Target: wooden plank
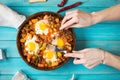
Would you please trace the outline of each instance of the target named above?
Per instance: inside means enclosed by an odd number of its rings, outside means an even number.
[[[6,54],[7,54],[7,58],[10,57],[20,57],[18,53],[16,45],[16,41],[0,41],[0,48],[5,50]]]
[[[107,75],[103,74],[96,74],[98,75],[92,74],[79,74],[81,75],[75,74],[75,80],[97,80],[95,79],[100,80],[119,80],[120,76],[120,74],[105,74]],[[71,74],[69,75],[47,75],[47,78],[46,75],[38,75],[28,74],[28,77],[29,75],[32,79],[33,80],[57,80],[55,79],[60,80],[69,80],[71,78]],[[6,80],[7,79],[8,80],[12,80],[10,79],[14,76],[12,75],[1,75],[0,80]]]
[[[75,34],[76,36],[76,40],[120,40],[120,36],[119,38],[120,34],[120,26],[119,28],[120,24],[97,24],[90,27],[86,28],[80,28],[74,29]],[[17,32],[18,30],[12,28],[4,27],[1,26],[0,29],[0,40],[16,40]]]
[[[26,6],[28,7],[24,6],[10,6],[10,8],[21,14],[22,14],[28,17],[29,16],[35,13],[45,11],[49,11],[56,12],[60,9],[58,7],[50,6]],[[95,7],[89,6],[91,7],[85,6],[80,6],[76,7],[68,10],[78,10],[76,9],[82,10],[87,12],[91,12],[89,13],[94,12],[95,12],[106,9],[107,8],[109,7]],[[101,22],[104,23],[110,23],[108,24],[114,23],[112,24],[118,23],[119,25],[120,21],[109,21],[107,22]],[[63,12],[59,14],[63,15],[61,16],[64,16],[66,11]]]
[[[120,41],[97,41],[93,40],[95,41],[77,41],[76,46],[76,50],[84,49],[85,48],[92,48],[90,47],[95,48],[101,48],[102,49],[110,52],[117,55],[120,55]],[[16,41],[0,41],[0,48],[6,49],[5,50],[7,54],[7,57],[11,58],[12,57],[20,57],[18,53],[16,45]]]
[[[17,29],[3,26],[0,26],[0,40],[16,40],[17,33]]]
[[[74,29],[75,34],[76,36],[76,40],[118,40],[119,38],[118,37],[120,36],[119,31],[120,33],[120,29],[118,29],[118,26],[112,25],[114,26],[107,24],[109,25],[103,25],[105,24],[101,25],[97,25],[99,24],[92,26],[88,28],[81,28],[77,29],[79,28]]]
[[[120,41],[98,41],[92,40],[94,41],[77,41],[76,46],[76,50],[80,50],[86,48],[99,48],[107,51],[112,53],[116,55],[119,55],[120,57],[120,48],[119,44],[120,46]]]
[[[35,13],[43,11],[48,11],[57,12],[60,8],[59,7],[51,6],[26,6],[28,7],[24,6],[10,6],[10,8],[18,12],[19,13],[23,14],[27,16],[28,16]],[[78,9],[88,12],[94,12],[102,10],[107,8],[109,7],[96,7],[88,6],[90,7],[86,6],[78,6],[76,7],[68,10],[74,10]],[[64,15],[65,11],[59,14]]]
[[[32,4],[27,1],[29,0],[14,0],[16,1],[8,0],[1,0],[1,2],[9,6],[57,6],[58,2],[59,4],[61,0],[49,0],[45,3],[34,3]],[[120,0],[96,0],[98,1],[94,0],[87,0],[89,1],[85,0],[69,0],[67,4],[65,5],[73,4],[73,2],[81,1],[82,2],[86,2],[82,5],[80,6],[91,6],[104,7],[102,6],[107,7],[118,4],[120,3]]]
[[[98,66],[93,69],[90,69],[90,70],[81,65],[75,65],[71,62],[73,61],[72,59],[67,63],[61,67],[57,69],[49,71],[45,71],[37,70],[29,66],[20,58],[9,58],[5,61],[0,61],[0,74],[14,74],[16,71],[21,70],[22,70],[29,74],[38,75],[66,75],[74,73],[77,74],[120,74],[120,71],[111,67],[103,65],[102,64]]]

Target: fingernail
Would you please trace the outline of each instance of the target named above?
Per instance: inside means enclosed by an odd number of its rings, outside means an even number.
[[[64,56],[66,56],[65,53]]]
[[[67,57],[68,56],[69,56],[70,53],[67,53],[63,55]]]
[[[61,30],[61,27],[58,29]]]
[[[60,27],[59,30],[62,30],[62,27]]]
[[[65,53],[64,56],[67,56]]]

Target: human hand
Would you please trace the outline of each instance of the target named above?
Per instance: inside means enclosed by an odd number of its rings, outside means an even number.
[[[78,28],[82,27],[86,27],[92,25],[93,24],[92,19],[93,15],[92,17],[92,14],[78,10],[72,10],[74,11],[70,11],[66,12],[66,14],[61,24],[60,30],[65,28],[66,29],[74,27],[78,27]]]
[[[68,53],[63,56],[70,57],[71,57],[75,58],[73,62],[75,64],[82,64],[86,67],[90,69],[94,67],[103,62],[105,55],[105,51],[104,51],[100,49],[92,48],[89,48],[85,49],[77,51],[73,51],[73,53]]]

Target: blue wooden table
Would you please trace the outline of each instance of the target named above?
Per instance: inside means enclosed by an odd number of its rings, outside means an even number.
[[[34,80],[69,80],[69,79],[74,72],[76,80],[120,80],[120,71],[111,67],[103,65],[100,65],[90,70],[81,65],[75,65],[72,63],[72,59],[66,64],[60,68],[50,71],[42,71],[34,69],[26,64],[21,58],[18,53],[16,45],[16,40],[17,30],[13,28],[5,27],[0,26],[0,48],[6,49],[5,50],[7,54],[7,60],[3,61],[0,61],[0,80],[11,80],[11,79],[16,72],[16,71],[21,70],[22,70],[30,77]],[[114,53],[112,54],[120,55],[120,22],[118,21],[114,21],[116,22],[103,22],[92,26],[87,28],[75,29],[74,29],[76,36],[77,41],[76,50],[82,49],[90,47],[101,48],[108,51]],[[28,3],[28,0],[0,0],[0,1],[14,10],[18,12],[27,16],[28,16],[37,12],[42,11],[51,11],[55,12],[60,8],[56,6],[62,0],[49,0],[45,3],[34,3],[32,4]],[[86,2],[82,5],[75,8],[73,9],[80,9],[89,12],[102,10],[109,7],[120,3],[120,0],[88,0],[90,1]],[[66,5],[72,4],[73,3],[77,1],[87,1],[85,0],[68,0],[68,2]],[[64,15],[64,12],[60,14]]]

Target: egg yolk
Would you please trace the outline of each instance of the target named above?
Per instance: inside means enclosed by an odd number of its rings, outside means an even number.
[[[48,25],[46,23],[42,22],[41,22],[39,26],[40,30],[44,30],[43,31],[47,28],[48,28]]]
[[[30,42],[26,45],[27,47],[30,51],[31,51],[35,50],[35,46],[36,47],[34,42]]]
[[[54,57],[55,53],[55,52],[47,50],[47,51],[44,52],[44,57],[45,55],[46,59],[52,59]]]
[[[63,47],[64,45],[64,41],[60,38],[58,38],[57,43],[58,48],[59,47]]]

